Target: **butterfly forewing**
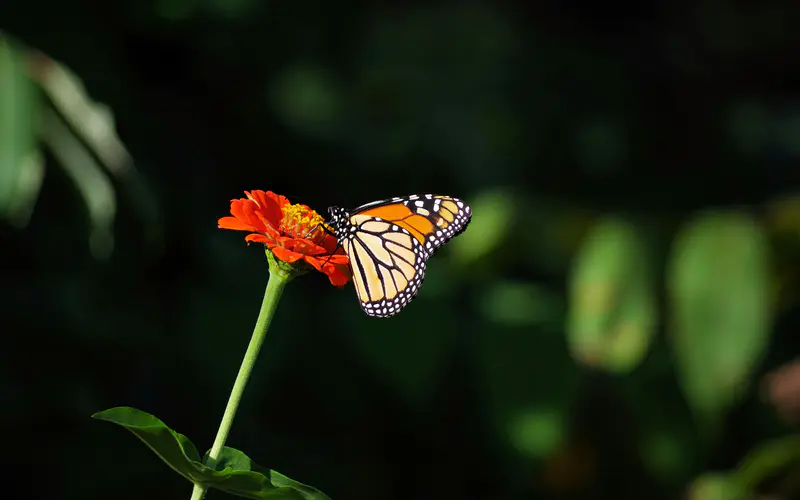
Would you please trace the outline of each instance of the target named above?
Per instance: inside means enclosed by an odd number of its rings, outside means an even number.
[[[460,199],[447,196],[424,194],[398,198],[394,198],[388,201],[371,203],[354,210],[352,214],[369,215],[393,222],[409,231],[432,253],[450,239],[464,230],[471,218],[471,208]]]

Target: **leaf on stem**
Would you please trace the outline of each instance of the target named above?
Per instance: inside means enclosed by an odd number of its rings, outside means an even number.
[[[121,426],[129,430],[141,440],[174,470],[193,483],[200,484],[246,498],[274,500],[331,500],[326,495],[311,487],[293,480],[275,471],[258,466],[244,452],[228,447],[224,447],[215,467],[211,468],[202,463],[195,447],[187,437],[171,429],[155,416],[131,407],[117,407],[94,414],[92,418],[107,421]],[[203,463],[208,458],[207,453]]]

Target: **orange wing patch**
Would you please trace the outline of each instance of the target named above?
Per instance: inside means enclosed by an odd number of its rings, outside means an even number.
[[[395,224],[408,230],[420,243],[424,243],[426,237],[433,229],[433,224],[425,217],[418,215],[414,215],[401,221],[395,221]]]
[[[412,210],[401,203],[385,205],[363,211],[357,214],[362,215],[376,217],[393,222],[399,220],[401,220],[413,214]]]
[[[407,230],[421,243],[425,243],[425,237],[433,231],[434,227],[433,223],[427,218],[421,215],[416,214],[408,207],[402,204],[392,204],[378,207],[361,212],[357,215],[362,216],[378,217],[391,222]]]

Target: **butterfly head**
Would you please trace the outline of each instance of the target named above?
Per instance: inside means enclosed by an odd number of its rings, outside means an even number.
[[[345,229],[349,221],[349,215],[345,209],[335,206],[328,208],[329,216],[329,223],[333,228],[337,235],[341,235],[346,233]]]

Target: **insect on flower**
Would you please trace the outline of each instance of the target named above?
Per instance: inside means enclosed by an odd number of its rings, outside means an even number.
[[[424,278],[427,260],[445,243],[465,230],[472,217],[471,208],[463,201],[452,197],[427,194],[416,194],[368,203],[350,211],[335,207],[329,208],[330,223],[350,262],[355,289],[362,309],[370,316],[387,317],[395,315],[407,305],[417,294]]]
[[[423,282],[428,259],[445,243],[465,230],[471,219],[471,208],[463,201],[453,197],[428,194],[399,197],[369,203],[350,211],[337,207],[329,207],[330,220],[327,224],[322,217],[305,205],[291,205],[286,197],[263,191],[246,192],[247,198],[231,201],[231,216],[219,220],[219,228],[250,231],[245,241],[264,243],[278,259],[290,263],[302,260],[328,276],[332,284],[342,287],[352,277],[360,305],[368,316],[387,317],[397,314],[416,296]]]

